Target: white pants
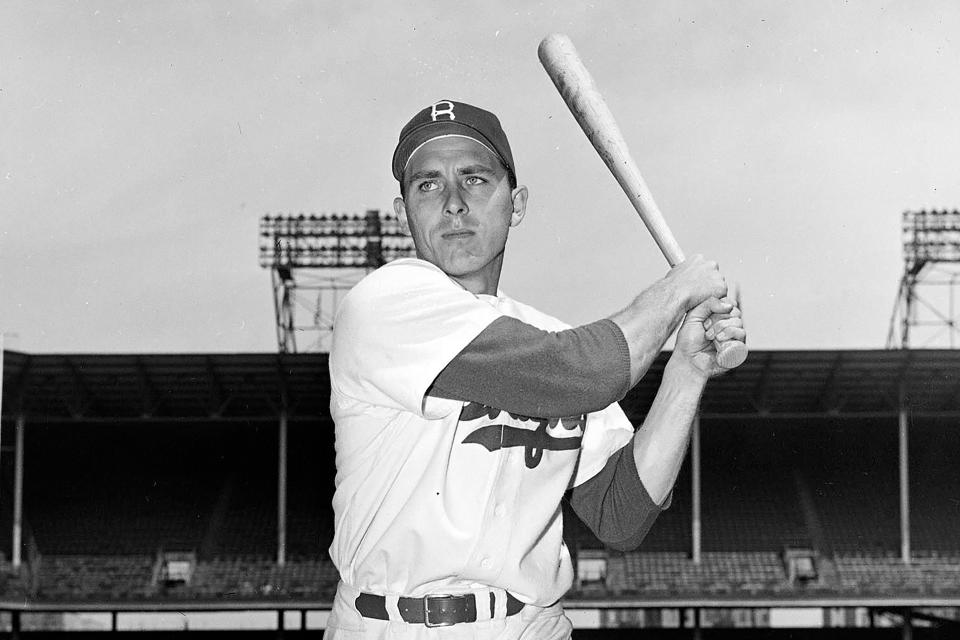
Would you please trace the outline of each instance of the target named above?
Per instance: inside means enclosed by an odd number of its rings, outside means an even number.
[[[400,616],[397,606],[397,596],[386,596],[386,608],[391,620],[380,620],[361,616],[353,604],[359,594],[357,590],[340,582],[324,636],[324,640],[369,640],[378,639],[419,640],[423,639],[452,640],[567,640],[571,638],[572,626],[559,603],[546,607],[527,605],[517,614],[505,618],[505,593],[500,588],[477,592],[479,601],[486,601],[486,593],[493,590],[497,595],[497,611],[494,617],[485,619],[482,610],[486,607],[478,607],[478,621],[443,627],[427,627],[423,624],[407,623]]]

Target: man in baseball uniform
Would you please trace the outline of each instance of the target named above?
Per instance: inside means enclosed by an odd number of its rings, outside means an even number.
[[[394,202],[399,222],[414,238],[418,258],[396,260],[364,278],[344,299],[337,314],[330,358],[331,410],[336,426],[335,536],[330,551],[341,577],[325,638],[569,638],[572,627],[558,603],[574,579],[570,557],[562,539],[561,501],[566,493],[575,512],[607,546],[623,550],[636,548],[667,502],[687,448],[690,427],[707,379],[721,372],[712,340],[746,339],[738,311],[724,300],[726,285],[715,264],[697,256],[674,268],[612,317],[574,328],[508,297],[498,287],[509,228],[523,221],[528,189],[518,184],[511,148],[496,116],[469,104],[445,99],[422,110],[403,128],[391,163],[402,194]],[[636,432],[616,403],[640,379],[678,326],[677,342],[643,425]]]

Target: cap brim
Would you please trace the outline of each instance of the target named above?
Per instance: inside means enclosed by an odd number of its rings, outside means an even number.
[[[411,131],[400,143],[396,149],[392,161],[393,175],[398,181],[402,181],[403,172],[407,163],[415,151],[431,140],[440,137],[451,135],[458,135],[470,138],[483,145],[495,155],[512,175],[514,171],[496,150],[495,146],[487,137],[471,126],[453,121],[439,121],[427,123]]]

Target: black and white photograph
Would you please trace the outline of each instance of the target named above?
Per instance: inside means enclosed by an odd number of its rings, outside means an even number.
[[[0,636],[17,639],[233,637],[344,640],[563,640],[612,639],[935,640],[960,636],[960,4],[946,0],[505,2],[258,0],[4,0],[0,12]]]

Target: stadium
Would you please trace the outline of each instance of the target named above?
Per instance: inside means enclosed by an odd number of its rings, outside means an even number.
[[[330,554],[336,467],[329,364],[335,311],[360,278],[413,250],[391,210],[401,213],[394,154],[413,113],[453,116],[453,100],[492,111],[509,139],[511,170],[523,207],[512,214],[502,284],[509,296],[577,327],[617,313],[687,256],[718,265],[744,315],[747,361],[709,382],[692,425],[672,498],[638,549],[607,547],[563,500],[563,538],[574,569],[573,587],[561,598],[576,640],[631,638],[686,640],[960,639],[960,429],[960,89],[960,3],[747,2],[481,2],[154,2],[50,0],[42,3],[0,3],[0,600],[0,636],[21,639],[121,638],[320,638],[331,622],[339,576]],[[594,94],[557,81],[577,56],[593,77],[626,144],[652,194],[623,183],[622,165],[580,126],[573,98]],[[634,427],[645,421],[675,343],[669,340],[643,378],[619,402]],[[542,56],[537,45],[566,33],[579,55]],[[466,615],[448,631],[471,638],[479,628]],[[541,531],[512,516],[504,522],[534,538]],[[649,225],[654,194],[668,224]],[[491,537],[490,549],[476,549],[480,568],[500,547]],[[441,637],[426,626],[398,626],[383,626]],[[485,525],[464,500],[447,501]],[[421,509],[398,509],[402,516],[426,522]]]
[[[261,223],[261,264],[273,271],[279,354],[54,354],[4,353],[0,533],[3,556],[0,608],[13,635],[85,629],[113,634],[149,630],[245,630],[268,637],[315,633],[324,627],[339,577],[327,554],[333,531],[331,502],[335,468],[327,352],[297,352],[297,297],[316,301],[315,320],[361,274],[410,250],[410,244],[375,210],[360,216],[264,217]],[[960,477],[956,470],[960,433],[953,427],[960,414],[960,350],[899,348],[883,350],[752,351],[747,362],[710,383],[701,405],[690,449],[671,502],[639,549],[625,553],[606,549],[567,508],[564,537],[574,559],[577,583],[563,602],[581,638],[636,633],[659,637],[954,637],[960,627]],[[905,227],[926,229],[910,235],[906,275],[949,261],[939,250],[943,239],[930,225],[951,227],[958,212],[905,213]],[[620,404],[637,427],[654,397],[668,353],[663,355]],[[901,310],[903,339],[920,326],[916,307]],[[914,301],[918,285],[903,297]]]

